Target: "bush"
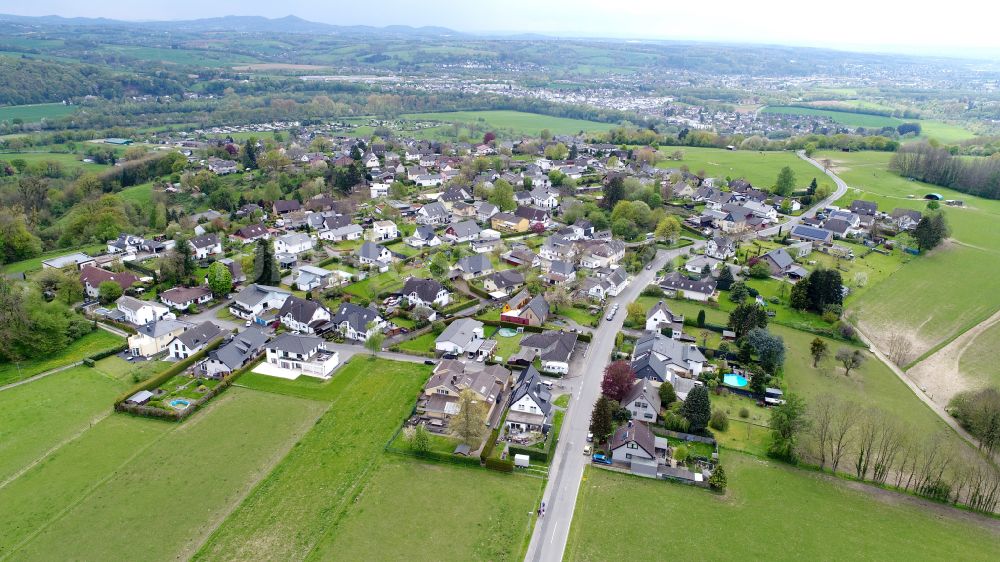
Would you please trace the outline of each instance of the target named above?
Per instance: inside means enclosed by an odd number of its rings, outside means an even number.
[[[664,296],[664,292],[659,286],[655,285],[649,285],[641,291],[641,296],[654,297],[659,298]]]
[[[680,445],[676,447],[675,446],[672,457],[679,463],[683,463],[689,456],[689,452],[688,448],[684,445]]]
[[[549,453],[545,450],[527,447],[523,447],[515,445],[508,445],[507,451],[509,459],[513,458],[515,454],[519,454],[528,455],[532,461],[540,463],[549,463]]]
[[[514,471],[514,463],[509,460],[504,460],[493,458],[487,458],[485,462],[485,467],[488,469],[503,472],[510,473]]]
[[[722,465],[717,465],[713,471],[708,481],[711,488],[720,491],[726,490],[727,484],[727,478]]]
[[[832,312],[828,311],[822,314],[822,320],[827,323],[832,324],[838,321],[839,317]]]
[[[88,357],[84,359],[82,363],[83,363],[84,366],[93,368],[95,365],[95,363],[94,359]]]
[[[722,410],[715,410],[712,414],[709,424],[711,428],[721,431],[727,431],[729,426],[729,419]]]
[[[744,419],[749,418],[750,413],[748,409],[749,408],[743,407],[739,410],[739,417]]]
[[[689,431],[690,427],[690,424],[687,419],[675,412],[669,412],[664,415],[664,427],[669,430],[685,433]],[[675,404],[681,404],[679,401]]]

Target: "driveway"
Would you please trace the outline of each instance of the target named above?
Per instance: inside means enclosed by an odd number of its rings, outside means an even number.
[[[601,379],[617,335],[622,329],[626,315],[626,305],[639,297],[642,290],[653,281],[655,274],[667,261],[687,252],[688,248],[672,250],[659,250],[654,260],[652,269],[643,269],[620,295],[610,301],[619,303],[620,310],[611,321],[603,320],[594,333],[594,337],[587,350],[580,375],[568,378],[573,395],[565,417],[554,460],[550,466],[549,477],[543,497],[546,507],[546,516],[537,520],[526,557],[527,561],[562,561],[583,472],[590,459],[581,453],[586,441],[593,406],[599,396]],[[705,244],[699,240],[692,248],[698,248]]]
[[[245,326],[243,321],[222,319],[215,317],[220,310],[227,309],[232,301],[226,300],[221,303],[193,315],[185,315],[178,319],[196,324],[200,324],[206,321],[211,321],[223,329],[230,331],[234,329],[243,330]]]
[[[759,231],[758,235],[762,237],[776,235],[780,232],[785,232],[793,226],[800,223],[803,219],[814,217],[819,210],[823,209],[832,204],[846,194],[848,186],[843,180],[832,171],[824,168],[820,163],[813,159],[806,156],[804,151],[796,151],[797,156],[816,167],[825,173],[829,178],[833,180],[837,188],[832,194],[816,204],[797,217],[792,217],[784,223]]]

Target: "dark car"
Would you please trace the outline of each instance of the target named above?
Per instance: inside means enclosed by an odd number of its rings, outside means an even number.
[[[428,359],[427,358],[424,362],[425,365],[435,365],[435,361]]]
[[[612,464],[612,460],[603,454],[593,454],[592,457],[592,462],[601,464],[610,465]]]

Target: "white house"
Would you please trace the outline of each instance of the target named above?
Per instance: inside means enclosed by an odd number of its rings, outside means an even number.
[[[379,244],[367,241],[357,250],[357,256],[360,263],[365,264],[373,264],[384,265],[392,262],[392,252],[385,247]]]
[[[658,331],[666,327],[670,327],[673,333],[674,339],[679,339],[682,331],[684,319],[684,315],[675,315],[663,301],[660,301],[651,308],[647,314],[645,329],[648,331]]]
[[[288,296],[278,313],[278,317],[282,325],[291,330],[309,334],[315,333],[316,328],[331,320],[330,311],[317,301],[302,299],[295,296]]]
[[[389,183],[381,182],[374,182],[370,184],[370,198],[375,199],[388,196],[390,185]]]
[[[207,321],[203,323],[191,328],[176,336],[168,345],[169,355],[172,359],[180,360],[184,359],[198,352],[206,346],[210,342],[223,335],[222,329],[218,326],[211,322]]]
[[[285,333],[265,345],[266,355],[266,363],[256,368],[254,372],[290,379],[294,379],[301,375],[324,379],[328,379],[333,371],[339,365],[339,354],[334,351],[327,351],[325,341],[315,336],[296,335]]]
[[[197,286],[195,287],[177,287],[161,292],[159,296],[161,302],[170,307],[179,310],[184,310],[193,305],[205,303],[212,299],[212,292],[207,286]]]
[[[434,247],[441,244],[441,240],[436,234],[431,226],[425,225],[419,225],[416,229],[413,235],[405,239],[406,244],[412,247],[418,248],[423,247]]]
[[[200,260],[205,259],[209,256],[223,253],[222,246],[219,236],[215,233],[211,233],[190,239],[189,243],[194,251],[194,258]]]
[[[266,311],[280,309],[284,304],[286,299],[292,295],[290,291],[275,287],[255,284],[251,284],[239,292],[234,299],[232,304],[229,308],[230,313],[237,317],[244,319],[258,321],[260,315]]]
[[[649,379],[638,379],[633,384],[631,389],[622,400],[622,407],[626,408],[631,414],[633,420],[638,420],[651,423],[655,423],[659,414],[661,403],[658,387]]]
[[[383,330],[387,322],[379,315],[378,311],[352,303],[342,303],[330,321],[348,340],[362,341],[374,334]]]
[[[484,323],[468,318],[460,318],[451,323],[435,340],[435,350],[442,353],[449,353],[458,355],[466,353],[484,339]]]
[[[401,293],[402,296],[408,300],[411,305],[420,306],[420,305],[427,306],[437,305],[442,307],[448,305],[450,301],[450,293],[444,288],[442,284],[435,280],[410,277],[405,283]]]
[[[629,421],[615,432],[610,442],[613,461],[627,464],[635,470],[637,464],[651,464],[654,477],[657,463],[655,451],[655,437],[645,423]]]
[[[309,265],[305,265],[298,268],[295,283],[297,288],[302,291],[308,291],[314,289],[321,289],[331,287],[333,280],[337,278],[333,271],[318,267]]]
[[[292,254],[296,255],[311,250],[313,247],[314,243],[311,237],[304,233],[292,233],[277,238],[274,243],[274,249],[276,253],[287,254]]]
[[[372,226],[372,239],[381,241],[394,239],[399,237],[399,232],[397,226],[393,221],[385,220],[381,221],[375,221]]]
[[[533,365],[529,365],[518,377],[517,381],[511,393],[510,404],[505,422],[506,427],[512,432],[519,432],[538,431],[547,432],[550,424],[549,415],[552,410],[551,394],[541,380],[540,375]]]
[[[116,303],[117,309],[123,313],[126,321],[134,325],[139,326],[144,325],[150,322],[166,318],[174,318],[168,307],[158,303],[149,301],[143,301],[127,295],[123,295]]]
[[[721,260],[726,260],[735,256],[736,250],[736,245],[734,240],[728,237],[721,236],[717,236],[707,242],[705,248],[705,255],[711,257]]]

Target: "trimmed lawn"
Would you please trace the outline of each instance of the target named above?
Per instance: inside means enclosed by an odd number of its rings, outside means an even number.
[[[561,316],[569,319],[584,327],[593,327],[593,324],[600,319],[602,312],[595,314],[591,314],[587,309],[583,309],[571,306],[563,306],[556,314],[556,316]]]
[[[562,408],[567,408],[569,404],[570,400],[570,394],[563,394],[554,400],[553,403],[555,405]]]
[[[337,524],[377,472],[382,456],[382,448],[412,409],[416,396],[432,370],[429,366],[356,356],[329,381],[326,396],[333,398],[326,412],[283,460],[224,521],[195,555],[200,559],[244,559],[299,560],[306,558]]]
[[[153,187],[152,183],[147,183],[129,187],[122,190],[117,194],[124,200],[134,202],[146,209],[150,208],[153,204]]]
[[[400,343],[398,347],[401,351],[423,353],[434,351],[435,341],[440,334],[436,333],[432,330],[415,338]]]
[[[498,343],[496,352],[496,356],[502,357],[505,360],[509,359],[513,354],[520,350],[520,342],[521,340],[527,332],[516,334],[511,337],[505,337],[501,336],[496,333],[500,328],[496,328],[490,337],[494,338]]]
[[[114,397],[127,389],[127,385],[108,377],[93,369],[79,366],[33,382],[0,392],[0,482],[44,456],[46,452],[85,429],[89,424],[109,414]]]
[[[94,354],[114,348],[124,343],[125,339],[102,329],[97,329],[74,341],[61,352],[53,356],[22,361],[18,364],[12,363],[6,363],[0,364],[0,386],[28,378],[43,372],[79,361]]]
[[[522,560],[534,522],[534,509],[539,502],[544,484],[543,480],[439,463],[430,464],[389,455],[358,498],[331,533],[327,533],[308,556],[309,560],[349,559],[360,560]]]
[[[401,275],[391,269],[387,272],[374,275],[345,287],[344,292],[364,299],[374,299],[378,294],[396,289],[401,289],[404,282],[403,280],[407,275],[406,271]]]
[[[647,560],[665,552],[697,552],[697,558],[708,560],[746,560],[749,553],[766,553],[768,559],[791,560],[815,559],[988,560],[1000,558],[1000,534],[995,521],[936,506],[868,488],[854,489],[853,485],[816,474],[738,454],[730,454],[725,463],[730,488],[723,497],[695,487],[645,479],[589,467],[581,487],[565,556],[566,560]],[[684,533],[650,532],[649,514],[662,513],[666,505],[684,515]],[[761,518],[766,513],[768,522],[747,532],[749,522]],[[616,533],[608,534],[608,519],[616,521]]]
[[[92,244],[94,245],[84,246],[77,250],[72,251],[60,250],[46,253],[40,256],[4,265],[1,270],[5,273],[26,273],[42,269],[42,261],[52,258],[82,252],[92,256],[106,248],[106,244]],[[1,160],[3,155],[0,155]]]
[[[544,129],[548,129],[555,135],[573,135],[581,131],[592,132],[603,132],[614,128],[617,124],[597,122],[516,111],[500,110],[486,110],[484,111],[465,111],[430,113],[403,114],[400,118],[418,121],[441,121],[447,123],[480,123],[486,126],[509,130],[517,135],[538,135]]]
[[[162,371],[170,367],[172,363],[164,361],[154,361],[130,362],[126,361],[115,355],[97,361],[95,367],[102,372],[129,385],[145,380]],[[138,380],[134,379],[138,376]]]
[[[771,441],[770,429],[743,421],[731,419],[728,430],[724,432],[713,429],[713,433],[721,448],[747,452],[762,457],[767,455],[767,451]]]
[[[115,559],[141,541],[145,557],[162,560],[188,558],[211,530],[289,450],[299,437],[311,428],[323,407],[315,402],[233,388],[203,412],[180,425],[122,416],[113,416],[1,491],[3,505],[34,524],[6,527],[2,543],[19,559]],[[87,485],[77,477],[78,470],[87,476]],[[93,448],[93,440],[110,446]],[[93,473],[91,465],[99,466],[103,470]],[[113,464],[105,456],[116,459]]]

